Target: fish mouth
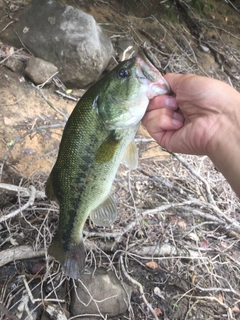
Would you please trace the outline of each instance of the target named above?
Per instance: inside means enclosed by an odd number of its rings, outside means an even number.
[[[158,95],[165,94],[169,94],[171,93],[171,89],[169,84],[168,83],[164,78],[159,71],[152,63],[143,51],[136,56],[136,77],[137,79],[141,84],[148,85],[147,95],[148,99],[152,99],[154,97]]]

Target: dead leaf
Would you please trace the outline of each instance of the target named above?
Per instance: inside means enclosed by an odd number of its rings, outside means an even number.
[[[155,295],[156,295],[162,299],[164,299],[164,298],[159,287],[155,287],[153,291]]]
[[[232,308],[232,312],[239,313],[240,313],[240,309],[236,306],[234,305]]]
[[[9,242],[10,240],[10,242],[13,246],[17,246],[19,244],[14,238],[10,238]]]
[[[3,118],[5,126],[6,125],[10,125],[8,126],[12,125],[12,120],[10,118],[6,117]]]
[[[157,267],[159,267],[157,263],[153,261],[149,261],[151,262],[147,262],[146,265],[148,268],[153,269],[154,270],[159,268]]]
[[[186,221],[185,220],[181,220],[177,223],[178,225],[179,226],[185,229],[187,225]]]
[[[14,50],[15,52],[14,47],[12,47],[9,49],[9,53],[10,55],[14,54]]]
[[[157,316],[164,314],[163,313],[161,309],[159,308],[154,308],[154,310]]]
[[[176,224],[178,221],[179,220],[175,217],[171,217],[171,223],[172,223]]]
[[[196,233],[191,232],[191,234],[190,232],[187,236],[186,234],[186,238],[194,241],[197,242],[199,241],[199,238]]]
[[[222,304],[224,301],[224,299],[222,294],[220,292],[218,295],[218,299]]]
[[[206,240],[204,240],[200,242],[202,248],[203,247],[204,248],[209,246],[209,242]]]
[[[227,242],[222,241],[220,242],[222,247],[224,248],[228,248],[229,246],[229,244],[225,243]]]

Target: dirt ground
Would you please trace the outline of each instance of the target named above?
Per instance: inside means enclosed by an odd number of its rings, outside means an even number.
[[[139,168],[130,173],[122,165],[113,187],[118,199],[119,220],[110,228],[95,228],[86,222],[85,237],[96,245],[96,249],[89,249],[86,267],[101,266],[114,270],[119,277],[128,278],[134,288],[130,307],[127,313],[114,319],[172,319],[176,320],[191,319],[240,319],[240,292],[239,288],[240,248],[240,210],[239,201],[225,180],[207,157],[173,155],[162,150],[147,134],[142,127],[136,138],[139,151]],[[56,89],[66,93],[57,79],[41,88],[32,85],[22,72],[14,73],[4,66],[3,60],[12,54],[21,61],[27,59],[24,51],[19,51],[6,43],[0,43],[0,166],[1,181],[11,187],[0,185],[0,242],[3,258],[0,262],[0,301],[12,314],[7,316],[4,307],[0,307],[0,319],[10,319],[14,313],[21,319],[32,319],[26,310],[21,313],[19,306],[24,297],[28,297],[28,307],[38,313],[38,319],[53,319],[44,311],[49,304],[55,304],[67,314],[68,304],[60,302],[67,292],[62,293],[62,286],[66,289],[69,284],[60,271],[58,263],[53,261],[46,265],[43,251],[50,243],[56,226],[58,210],[57,205],[44,198],[44,184],[55,160],[63,127],[76,102],[56,93]],[[162,72],[194,73],[223,80],[240,91],[240,13],[235,9],[240,7],[240,1],[209,0],[201,1],[119,1],[115,0],[103,1],[68,0],[63,2],[77,7],[93,15],[107,32],[117,49],[119,39],[125,37],[133,39],[135,44],[145,49]],[[14,1],[0,1],[0,32],[15,19],[26,2]],[[71,96],[78,99],[84,91],[72,89]],[[18,258],[6,260],[4,255],[11,256],[12,250],[18,251]],[[22,245],[27,246],[30,259],[26,260]],[[35,298],[34,302],[29,297],[29,289]],[[41,254],[34,256],[33,249]],[[124,267],[118,262],[124,260]]]

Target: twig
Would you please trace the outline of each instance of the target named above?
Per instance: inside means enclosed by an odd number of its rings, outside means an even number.
[[[17,317],[10,312],[0,301],[0,312],[4,314],[6,316],[8,320],[19,320],[18,317]]]
[[[24,246],[19,246],[13,247],[9,249],[3,250],[1,252],[0,267],[1,267],[13,261],[18,260],[28,259],[41,257],[45,255],[46,251],[46,250],[33,251],[33,248],[29,245],[22,245]]]
[[[222,302],[217,298],[213,296],[196,296],[190,295],[186,295],[184,296],[191,299],[191,300],[195,299],[199,301],[200,302],[206,300],[212,302],[216,302],[226,309],[229,317],[227,318],[230,319],[228,320],[233,319],[232,314],[230,307],[226,305],[226,304]]]
[[[34,56],[32,52],[28,49],[21,39],[17,32],[14,30],[14,32],[17,36],[20,42],[25,49],[33,56]]]
[[[30,186],[31,191],[28,202],[24,205],[18,209],[12,212],[7,215],[0,217],[0,223],[1,223],[9,219],[14,217],[23,211],[30,206],[34,205],[35,197],[36,190],[34,186]]]
[[[124,51],[123,53],[122,60],[122,61],[126,60],[126,56],[127,52],[131,50],[132,48],[132,46],[128,46]],[[131,58],[132,54],[133,56],[134,51],[130,54],[129,58]]]
[[[239,293],[235,290],[233,288],[227,289],[229,288],[216,287],[204,288],[197,285],[195,285],[195,289],[196,288],[203,292],[219,292],[217,291],[225,292],[229,292],[233,293],[239,297],[240,297],[240,293]]]
[[[157,177],[150,172],[146,170],[139,166],[138,167],[137,169],[143,174],[151,178],[152,178],[152,180],[162,184],[169,188],[170,189],[172,189],[176,191],[180,194],[188,198],[189,198],[189,193],[188,193],[181,188],[177,187],[173,181],[172,183],[172,181]]]
[[[46,312],[50,315],[52,319],[61,320],[67,320],[67,318],[63,311],[64,310],[59,309],[59,306],[56,304],[51,304],[53,305],[48,305],[46,308]]]
[[[75,101],[78,101],[80,99],[78,98],[77,98],[71,95],[64,93],[59,90],[56,90],[55,92],[61,95],[65,98]]]
[[[25,275],[22,275],[21,278],[22,278],[26,289],[29,297],[32,303],[34,304],[36,302],[34,298],[27,282]]]
[[[226,0],[226,2],[230,4],[238,13],[239,11],[239,10],[230,0]]]
[[[7,107],[5,106],[9,107],[7,106],[12,106],[20,102],[23,98],[22,96],[21,98],[14,102],[9,104],[0,104],[0,106],[2,106]]]
[[[7,56],[7,57],[0,61],[0,64],[2,64],[8,59],[15,54],[21,51],[22,49],[23,48],[19,49],[11,54]]]
[[[143,288],[141,284],[142,283],[140,283],[131,277],[130,277],[125,268],[123,260],[123,256],[121,254],[120,258],[120,262],[121,270],[122,270],[124,275],[132,284],[137,286],[138,288],[142,298],[144,302],[154,317],[155,320],[159,320],[159,319],[156,314],[156,313],[150,304],[147,300],[145,296]]]
[[[123,228],[121,232],[93,232],[83,231],[84,235],[88,237],[95,237],[93,236],[108,238],[115,238],[116,242],[120,242],[123,235],[131,231],[146,215],[153,214],[157,214],[161,212],[167,211],[174,208],[182,208],[177,214],[183,217],[189,216],[189,213],[194,215],[199,216],[209,221],[213,221],[217,223],[223,227],[228,230],[230,228],[236,232],[240,234],[240,228],[239,224],[234,223],[235,219],[229,226],[226,227],[226,223],[224,220],[220,219],[212,214],[207,213],[196,209],[189,205],[198,205],[202,207],[210,205],[205,203],[204,203],[196,199],[192,199],[194,200],[185,201],[181,203],[173,203],[160,206],[156,208],[143,211],[138,217],[124,228]],[[170,213],[166,212],[163,214],[167,215],[171,215],[175,214],[171,211]]]
[[[0,183],[0,189],[16,192],[22,197],[29,197],[31,193],[28,188],[26,188],[14,185],[2,183]],[[36,199],[40,198],[41,199],[46,198],[46,196],[44,192],[37,190],[36,189],[35,198]]]
[[[34,84],[31,85],[40,93],[42,97],[48,104],[48,105],[61,115],[62,115],[62,116],[67,123],[68,117],[68,116],[62,112],[62,111],[57,108],[47,99],[42,91],[42,90],[39,86],[35,86]]]
[[[170,244],[165,243],[161,245],[147,246],[146,247],[142,246],[138,249],[131,250],[131,252],[140,256],[147,257],[174,257],[178,256],[185,257],[185,259],[190,258],[197,259],[201,259],[201,257],[199,254],[200,249],[198,247],[198,251],[195,251],[191,249],[187,249],[183,248],[180,249],[175,246]]]
[[[196,177],[204,184],[207,195],[207,199],[209,203],[216,205],[211,192],[210,186],[206,179],[203,178],[184,158],[177,154],[173,153],[170,153],[184,166]]]
[[[84,289],[85,290],[87,294],[88,302],[85,303],[85,302],[81,300],[76,289],[77,286],[76,285],[74,280],[74,290],[78,301],[85,306],[85,307],[90,305],[91,302],[93,302],[96,307],[97,310],[102,317],[103,319],[104,317],[99,307],[98,302],[102,302],[97,300],[92,296],[92,295],[88,288],[81,280],[82,279],[78,279],[78,281]],[[110,299],[114,297],[113,295],[113,297],[109,297]]]
[[[39,88],[41,90],[45,85],[46,84],[56,75],[60,72],[58,71],[56,72],[49,77],[46,81],[41,84],[37,85],[36,88]]]
[[[89,237],[94,236],[100,236],[104,237],[115,238],[116,242],[120,242],[123,235],[128,232],[132,230],[143,218],[145,216],[149,214],[156,214],[163,211],[167,210],[171,208],[181,206],[181,207],[186,203],[177,203],[175,204],[171,204],[163,205],[154,209],[146,210],[136,217],[136,219],[129,224],[124,228],[123,228],[121,232],[111,232],[113,233],[107,232],[102,233],[96,232],[91,232],[83,231],[83,234]],[[188,204],[190,203],[188,202],[187,202]]]
[[[15,22],[16,21],[10,21],[0,32],[0,34],[8,28],[8,26]]]

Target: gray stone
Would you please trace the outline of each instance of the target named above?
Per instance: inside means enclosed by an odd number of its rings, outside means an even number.
[[[11,71],[16,72],[22,72],[24,67],[24,63],[21,61],[15,58],[11,57],[9,57],[6,61],[4,65],[10,69]]]
[[[31,57],[28,62],[27,66],[25,70],[25,74],[36,84],[41,84],[48,80],[51,76],[57,72],[57,67],[53,64],[39,58]]]
[[[99,310],[105,317],[106,315],[109,317],[116,316],[127,311],[132,291],[132,289],[130,286],[116,278],[116,275],[111,271],[108,272],[101,268],[96,270],[93,274],[86,274],[82,277],[80,282],[76,282],[77,286],[76,290],[72,290],[71,309],[71,315],[74,316],[86,314],[90,315],[99,314]]]
[[[2,32],[1,39],[15,46],[20,47],[24,44],[30,51],[35,56],[50,62],[57,66],[60,72],[59,76],[66,85],[82,88],[97,80],[106,67],[114,51],[113,47],[109,38],[103,29],[100,27],[92,16],[70,6],[64,6],[51,0],[34,0],[24,8],[19,16],[19,21]]]

